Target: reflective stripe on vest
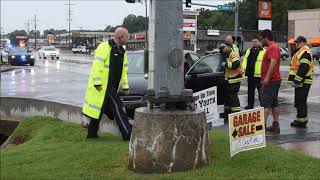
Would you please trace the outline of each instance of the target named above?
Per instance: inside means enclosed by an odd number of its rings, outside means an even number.
[[[229,56],[226,60],[227,60],[227,64],[234,63],[232,62],[239,61],[240,63],[240,67],[236,69],[230,69],[226,68],[225,71],[225,77],[228,81],[230,83],[235,83],[240,82],[243,78],[242,64],[240,60],[240,58],[237,53],[236,53],[232,51],[231,52]]]
[[[259,53],[256,61],[255,64],[254,77],[261,77],[261,71],[262,61],[266,50],[263,47],[263,50],[259,51]],[[251,48],[249,48],[246,52],[242,65],[243,69],[243,71],[246,71],[247,66],[248,58],[250,54]]]
[[[300,48],[298,52],[296,52],[292,58],[291,62],[289,75],[292,75],[296,77],[294,79],[300,82],[304,81],[302,82],[305,84],[312,84],[312,81],[314,72],[314,68],[311,51],[308,46],[304,46]],[[305,63],[309,65],[309,70],[305,76],[304,78],[297,76],[297,73],[299,69],[301,63]],[[301,56],[306,52],[311,55],[311,60],[305,59],[301,59]]]

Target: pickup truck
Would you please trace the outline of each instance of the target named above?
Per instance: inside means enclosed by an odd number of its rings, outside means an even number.
[[[75,55],[76,53],[83,54],[90,54],[90,50],[86,48],[88,47],[85,46],[79,46],[75,48],[72,48],[72,51]]]

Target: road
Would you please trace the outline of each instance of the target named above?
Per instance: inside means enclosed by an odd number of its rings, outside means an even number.
[[[2,69],[7,68],[7,70],[1,73],[1,96],[27,97],[55,101],[81,106],[83,101],[92,59],[91,55],[81,55],[65,54],[61,56],[60,60],[49,60],[37,59],[36,63],[34,67],[27,66],[11,67],[2,67]],[[282,75],[283,79],[279,95],[279,101],[281,105],[281,115],[280,120],[283,127],[281,134],[287,135],[289,134],[304,133],[320,133],[320,111],[320,86],[319,67],[316,68],[317,75],[315,76],[313,84],[310,91],[308,100],[309,106],[309,126],[307,130],[299,130],[290,127],[290,123],[295,117],[296,111],[293,106],[294,93],[293,89],[288,85],[286,80],[288,72],[287,73],[288,68],[282,66]],[[240,98],[242,107],[246,106],[246,88],[247,90],[246,80],[244,80],[241,85]],[[257,107],[259,104],[258,100],[256,100]],[[221,110],[222,106],[218,108]]]

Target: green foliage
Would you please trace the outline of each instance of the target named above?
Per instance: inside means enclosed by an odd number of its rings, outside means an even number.
[[[85,140],[86,130],[78,125],[64,122],[53,118],[37,117],[24,119],[13,134],[13,140],[22,139],[18,145],[12,145],[1,151],[1,175],[0,179],[70,179],[140,179],[205,179],[317,179],[320,175],[320,160],[290,151],[268,143],[267,148],[243,152],[232,158],[229,157],[229,141],[226,131],[216,130],[210,133],[210,139],[209,137],[211,157],[209,165],[200,169],[191,171],[167,174],[159,174],[145,175],[133,173],[127,169],[128,157],[128,142],[123,142],[120,137],[116,137],[109,134],[100,134],[101,138],[94,140]]]
[[[27,36],[27,32],[23,30],[16,30],[8,34],[8,39],[9,39],[11,44],[15,46],[17,46],[19,43],[17,39],[16,40],[16,36]]]
[[[272,24],[273,30],[278,31],[288,31],[288,10],[311,9],[320,8],[320,1],[318,0],[272,0]],[[229,12],[213,10],[208,10],[200,9],[200,14],[198,20],[198,25],[200,29],[208,28],[221,29],[234,29],[234,12]],[[240,1],[239,8],[239,28],[247,30],[257,30],[257,0],[244,0]]]
[[[146,18],[142,16],[138,16],[131,14],[124,18],[122,26],[128,29],[129,33],[134,33],[146,30],[148,27],[147,19]]]

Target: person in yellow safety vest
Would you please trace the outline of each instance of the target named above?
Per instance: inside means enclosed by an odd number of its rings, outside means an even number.
[[[220,114],[220,117],[225,119],[225,122],[228,122],[228,114],[241,111],[240,110],[240,102],[238,97],[238,93],[240,89],[240,85],[241,81],[243,78],[243,72],[241,63],[240,58],[238,54],[231,50],[232,46],[233,45],[228,43],[226,44],[221,44],[220,48],[225,56],[226,58],[226,62],[224,62],[220,65],[225,69],[225,81],[226,79],[225,88],[225,93],[226,91],[225,97],[224,112]]]
[[[231,49],[233,52],[237,53],[239,57],[241,57],[239,48],[238,48],[236,44],[234,44],[234,40],[232,36],[231,35],[227,35],[225,39],[226,40],[226,44],[232,44]]]
[[[115,30],[114,39],[100,43],[96,50],[88,82],[87,91],[86,89],[85,99],[82,110],[83,114],[90,118],[88,130],[87,138],[98,138],[97,132],[99,128],[99,123],[104,113],[111,119],[115,119],[121,133],[123,140],[130,140],[132,127],[126,114],[121,100],[118,94],[118,90],[121,86],[125,95],[129,95],[129,87],[127,75],[128,67],[128,62],[126,52],[122,46],[128,44],[128,31],[124,28],[120,27]]]
[[[307,41],[305,37],[299,35],[295,42],[297,47],[297,51],[292,58],[290,68],[289,76],[288,80],[291,85],[295,88],[295,100],[294,104],[297,110],[297,114],[296,119],[291,124],[291,126],[305,128],[308,121],[307,108],[307,99],[311,84],[313,79],[314,73],[314,68],[311,50],[309,48],[306,43]]]
[[[257,87],[258,93],[260,93],[261,83],[261,67],[263,58],[266,50],[262,47],[257,36],[252,37],[252,47],[247,49],[242,64],[243,69],[247,77],[248,89],[248,105],[244,108],[247,109],[253,109],[254,105],[254,100],[255,90]]]

